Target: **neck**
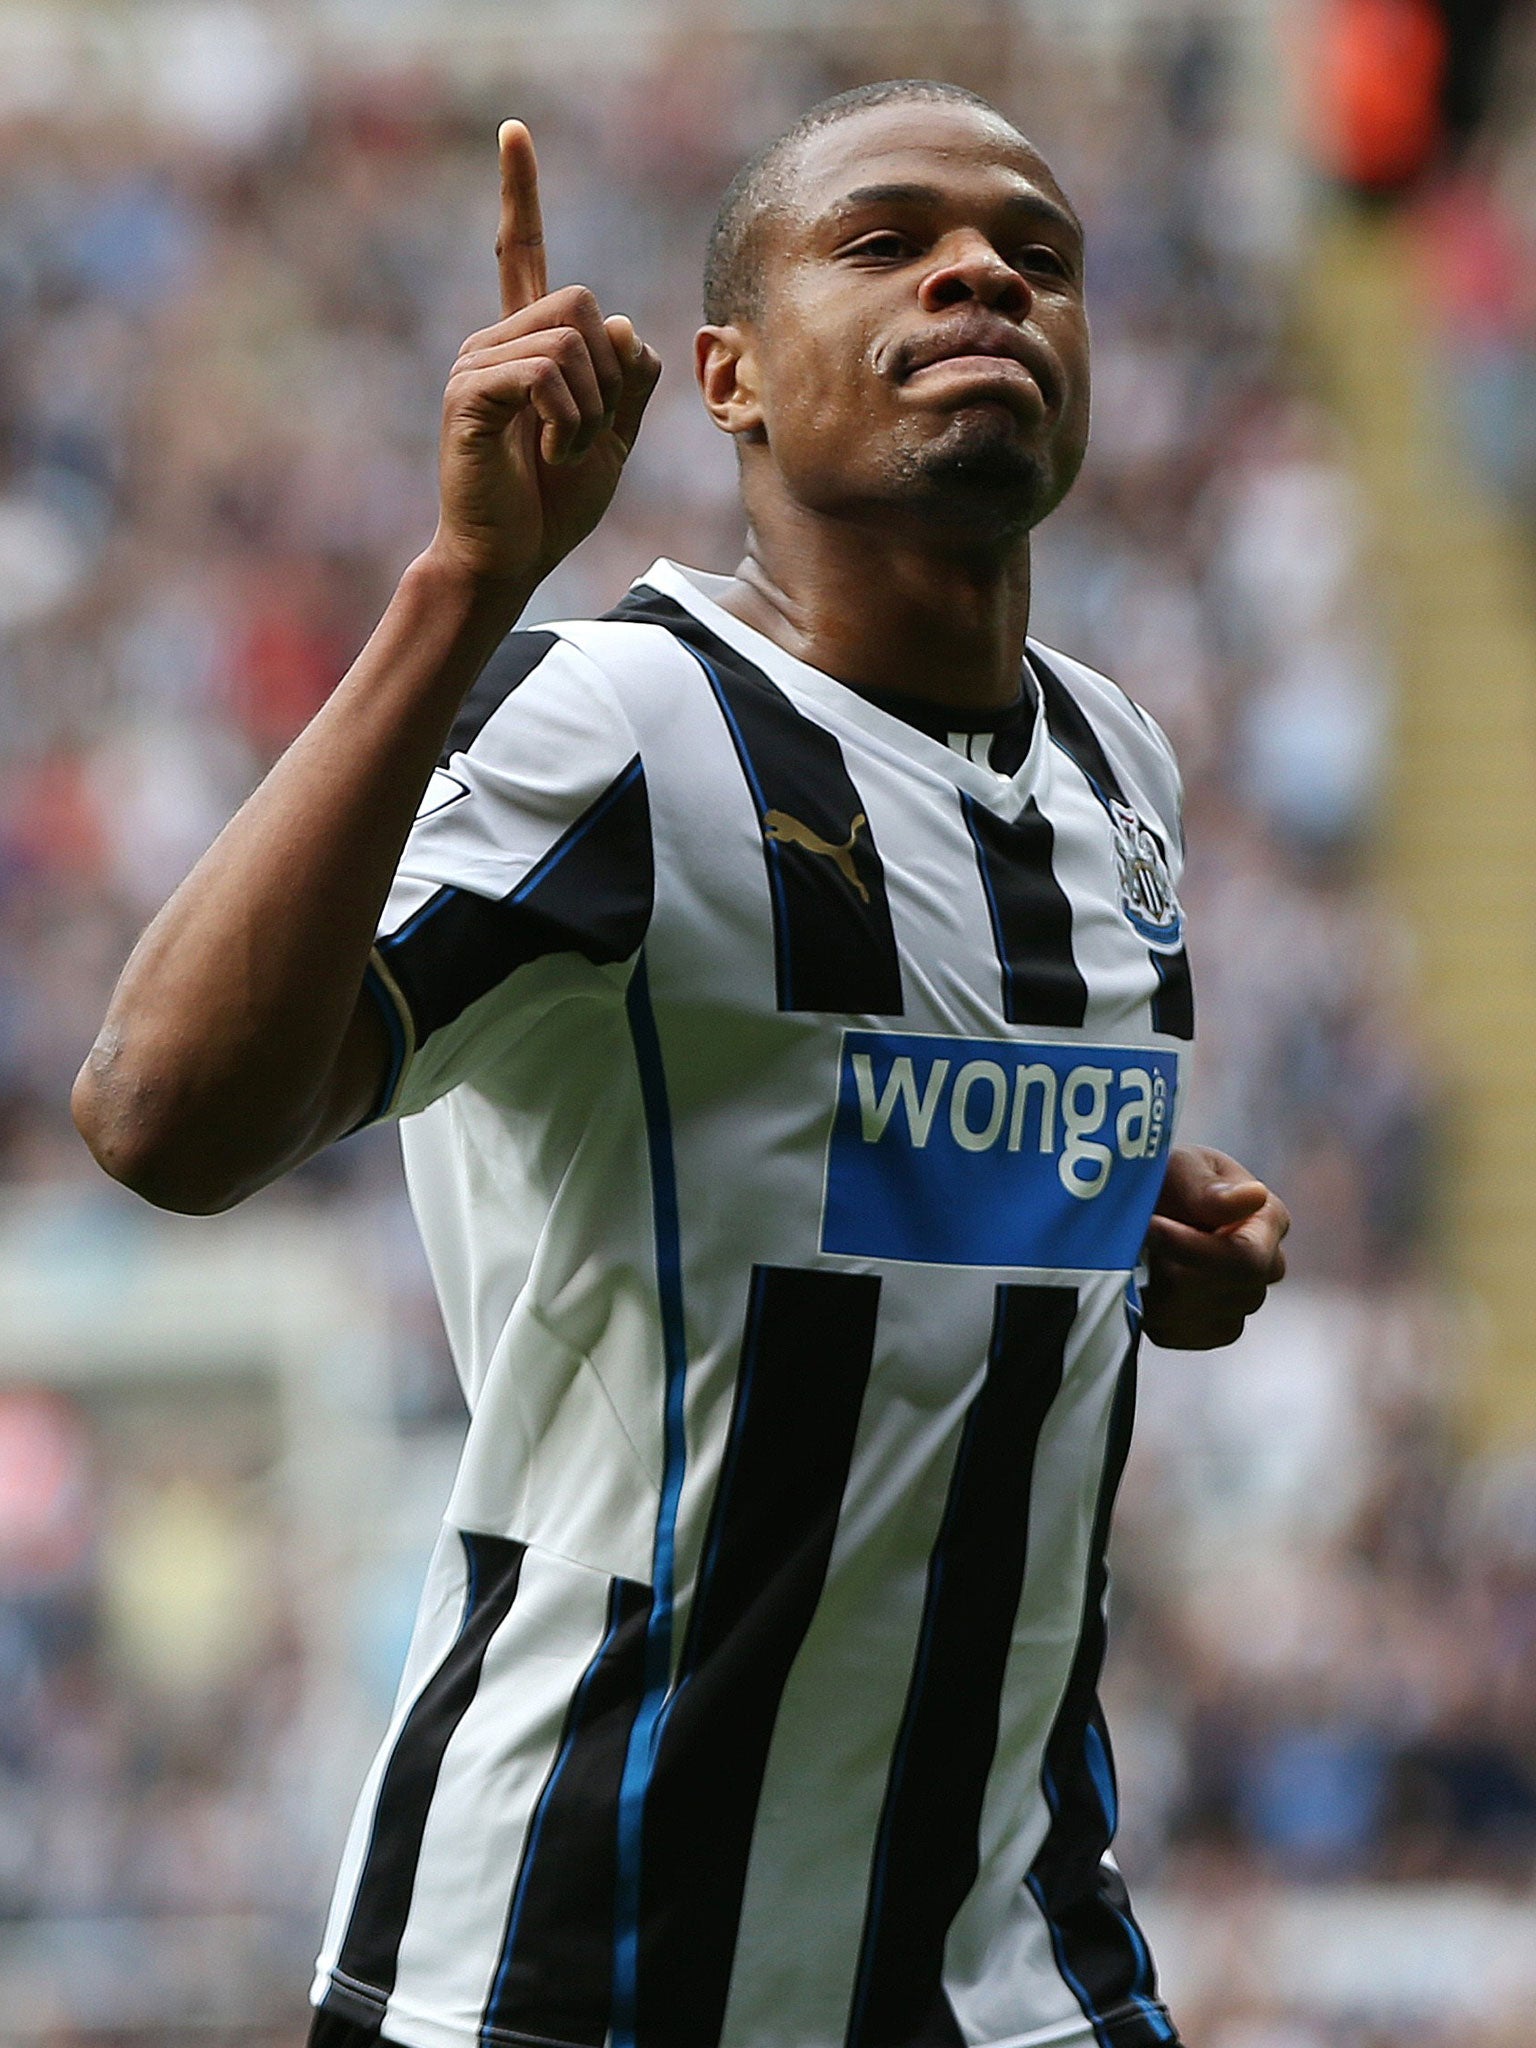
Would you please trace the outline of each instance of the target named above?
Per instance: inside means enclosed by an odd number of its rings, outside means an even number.
[[[727,610],[792,655],[854,688],[930,700],[969,710],[1000,710],[1017,697],[1029,613],[1030,567],[1027,536],[1010,540],[1005,548],[939,553],[929,535],[893,533],[888,522],[878,531],[860,522],[824,519],[797,509],[798,516],[751,528],[746,555],[721,602]]]

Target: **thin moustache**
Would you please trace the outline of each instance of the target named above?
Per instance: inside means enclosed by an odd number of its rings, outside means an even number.
[[[968,322],[963,326],[923,334],[903,344],[896,352],[897,378],[901,382],[918,370],[938,362],[970,356],[995,356],[1018,361],[1032,375],[1048,405],[1054,406],[1059,400],[1060,385],[1056,367],[1045,350],[1018,329],[997,323],[976,324]]]

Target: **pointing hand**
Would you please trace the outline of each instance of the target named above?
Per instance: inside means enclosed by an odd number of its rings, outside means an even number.
[[[548,290],[536,160],[529,131],[520,121],[507,121],[499,131],[501,211],[496,247],[503,317],[465,340],[445,389],[440,449],[440,517],[431,553],[476,579],[511,583],[528,593],[596,526],[610,501],[662,366],[623,315],[604,316],[592,292],[581,285]]]

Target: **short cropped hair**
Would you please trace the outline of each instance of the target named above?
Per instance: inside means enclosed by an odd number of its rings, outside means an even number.
[[[945,102],[972,107],[991,115],[1009,129],[1015,125],[984,97],[962,86],[939,80],[908,78],[873,83],[846,90],[819,102],[758,151],[736,174],[723,197],[707,242],[704,276],[703,312],[706,324],[723,325],[738,319],[755,317],[759,310],[761,274],[756,243],[762,220],[787,193],[793,161],[801,146],[814,134],[866,109],[902,102]]]

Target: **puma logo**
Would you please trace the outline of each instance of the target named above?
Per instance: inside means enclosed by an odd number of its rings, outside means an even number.
[[[846,842],[839,845],[828,842],[799,820],[779,810],[769,810],[763,818],[764,836],[775,842],[796,845],[812,853],[830,858],[866,905],[870,900],[868,889],[857,872],[853,855],[859,832],[867,823],[865,814],[859,813],[852,819],[850,834]]]

